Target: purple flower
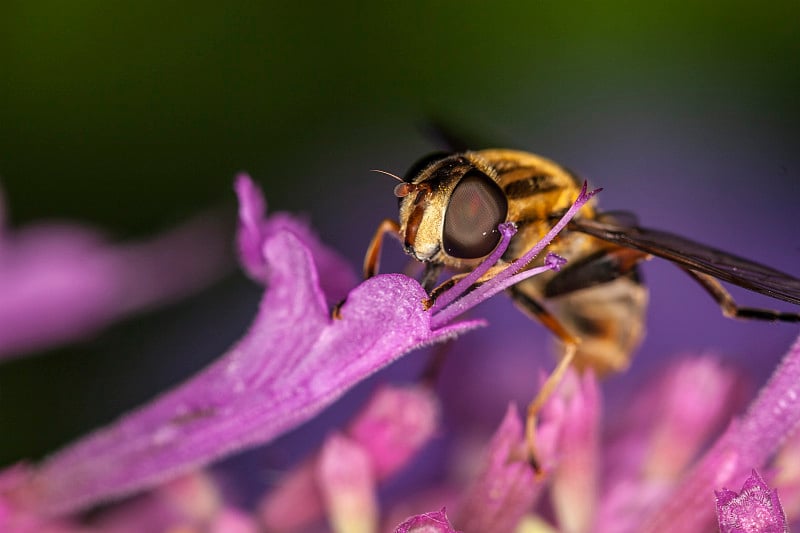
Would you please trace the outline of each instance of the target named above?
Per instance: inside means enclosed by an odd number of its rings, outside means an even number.
[[[428,513],[412,517],[401,524],[395,529],[395,533],[461,533],[452,528],[446,516],[446,509],[442,508],[440,511]]]
[[[87,337],[127,315],[177,299],[207,285],[219,277],[229,266],[227,237],[216,219],[209,216],[195,219],[150,240],[136,243],[111,244],[97,231],[72,224],[54,223],[33,225],[20,229],[4,227],[2,196],[0,194],[0,360]]]
[[[235,183],[241,206],[239,244],[246,270],[268,287],[249,333],[213,364],[183,384],[46,459],[15,492],[15,499],[39,513],[58,514],[73,512],[156,485],[242,449],[264,443],[315,416],[349,388],[412,349],[450,338],[481,324],[476,321],[450,323],[454,317],[519,280],[561,264],[550,258],[545,266],[518,273],[546,245],[592,195],[585,192],[543,242],[491,282],[461,298],[455,298],[470,284],[458,284],[431,310],[426,309],[427,294],[415,280],[393,273],[369,279],[348,293],[346,301],[332,314],[320,285],[320,278],[334,279],[333,292],[349,279],[329,274],[340,269],[341,261],[301,224],[285,216],[264,220],[264,200],[246,176],[240,176]],[[515,230],[509,225],[502,226],[503,242],[473,274],[479,276],[500,258]]]
[[[726,430],[683,478],[666,503],[647,518],[645,531],[662,531],[671,524],[680,524],[688,531],[699,531],[714,520],[714,509],[707,504],[707,495],[720,487],[741,482],[752,469],[763,469],[785,441],[800,426],[800,396],[797,391],[800,380],[800,339],[798,339],[784,358],[769,381],[742,417],[733,420]]]
[[[527,465],[518,454],[490,455],[485,471],[491,471],[498,457],[509,457],[505,470],[493,470],[482,496],[474,497],[469,489],[454,524],[466,533],[486,531],[510,532],[525,522],[535,531],[600,532],[680,531],[689,533],[710,531],[715,521],[714,494],[721,487],[745,478],[747,468],[766,468],[787,437],[800,423],[800,411],[796,391],[800,378],[800,338],[743,417],[734,421],[704,455],[700,454],[721,421],[729,417],[742,394],[739,379],[708,356],[677,361],[653,382],[648,383],[620,415],[617,424],[621,426],[604,440],[598,440],[600,405],[598,390],[591,373],[580,379],[571,371],[544,409],[536,437],[544,455],[545,479],[529,479],[529,485],[515,483]],[[745,518],[756,515],[784,526],[782,510],[766,487],[749,480],[743,493],[753,497],[732,499],[728,492],[720,493],[727,512],[746,513]],[[536,494],[532,504],[517,505],[520,487]],[[514,426],[507,417],[492,442],[499,442]],[[549,484],[549,505],[536,504],[543,483]],[[790,442],[778,456],[786,464],[786,456],[797,458],[797,450]],[[552,519],[535,512],[542,508],[551,509]],[[784,483],[798,484],[796,473]],[[745,529],[741,531],[773,531],[769,529]],[[523,445],[518,433],[516,444]],[[666,464],[653,465],[656,459]]]
[[[349,264],[334,251],[320,242],[308,225],[300,222],[294,217],[285,213],[276,213],[266,217],[266,202],[261,192],[245,173],[236,177],[234,186],[239,202],[239,226],[237,234],[237,243],[241,265],[250,278],[262,285],[267,285],[269,265],[264,252],[264,244],[271,237],[283,231],[289,232],[301,241],[313,258],[316,274],[316,279],[329,304],[336,303],[342,300],[358,281]]]
[[[400,470],[432,438],[438,427],[439,419],[439,403],[432,391],[424,386],[393,387],[387,386],[378,389],[353,421],[345,428],[344,433],[325,445],[321,453],[303,462],[284,476],[279,486],[266,497],[259,506],[260,521],[271,531],[295,531],[315,522],[327,512],[331,514],[337,505],[331,503],[331,497],[346,491],[340,485],[348,485],[347,480],[330,475],[322,475],[325,456],[329,460],[336,453],[329,448],[346,448],[352,450],[348,456],[357,458],[351,461],[340,458],[340,464],[358,463],[347,467],[354,472],[363,472],[362,477],[370,477],[375,486]],[[364,509],[373,503],[373,494],[362,495]],[[328,493],[327,504],[322,499]],[[363,513],[353,511],[357,516]],[[336,443],[346,443],[345,447]]]
[[[566,376],[558,394],[553,397],[543,415],[553,420],[552,425],[557,428],[552,473],[551,498],[556,518],[563,531],[589,531],[596,518],[597,508],[599,504],[599,484],[601,460],[600,428],[602,407],[599,389],[595,378],[591,372],[587,372],[582,376],[571,373]]]
[[[459,505],[455,523],[467,533],[471,531],[482,531],[511,532],[523,516],[528,511],[539,496],[543,488],[543,480],[536,480],[533,469],[527,461],[523,425],[516,408],[511,406],[489,444],[487,452],[481,462],[482,466],[477,475],[465,490]],[[550,446],[545,446],[543,459],[546,463],[552,458],[553,450]]]
[[[788,526],[776,490],[771,490],[754,469],[750,476],[744,483],[739,493],[726,489],[716,492],[717,511],[720,533],[788,533]]]
[[[376,530],[378,521],[378,506],[375,488],[375,478],[369,456],[361,446],[344,436],[334,434],[327,439],[323,446],[318,466],[318,475],[331,526],[334,531],[342,531],[367,532]]]
[[[800,452],[800,431],[795,431],[792,435],[782,446],[772,465],[772,471],[774,475],[771,479],[771,484],[779,491],[783,508],[787,516],[794,517],[800,517]]]
[[[781,447],[800,421],[797,385],[800,381],[800,339],[742,417],[729,422],[743,402],[742,379],[709,355],[676,361],[628,397],[625,404],[605,411],[602,393],[593,375],[569,372],[541,413],[535,435],[543,472],[535,473],[527,461],[523,419],[511,406],[493,436],[455,431],[447,440],[448,452],[424,467],[439,474],[404,497],[385,499],[380,491],[391,477],[415,463],[415,456],[445,431],[447,417],[429,386],[381,387],[348,425],[326,437],[319,451],[292,469],[252,514],[230,505],[219,485],[201,468],[231,453],[267,442],[317,415],[355,384],[414,348],[453,337],[484,323],[476,320],[456,322],[458,315],[523,278],[561,265],[561,259],[549,255],[543,268],[520,272],[591,195],[585,193],[545,240],[507,270],[468,294],[463,292],[501,256],[515,228],[501,225],[502,244],[469,276],[426,309],[427,294],[416,281],[398,274],[384,274],[359,284],[339,256],[318,241],[308,226],[287,215],[266,216],[264,198],[246,175],[235,181],[240,202],[238,244],[243,267],[251,278],[266,286],[258,313],[246,335],[212,365],[178,387],[30,468],[23,466],[0,472],[0,530],[82,532],[189,527],[211,530],[317,531],[324,519],[335,532],[463,532],[561,531],[568,532],[708,531],[715,522],[714,490],[741,483],[749,472],[793,464],[792,446]],[[758,484],[761,508],[722,491],[724,504],[753,513],[775,508],[769,490]],[[106,501],[134,494],[139,496],[95,514],[91,524],[77,520],[77,512]],[[777,488],[800,494],[800,469],[775,478]],[[498,391],[468,389],[478,402]],[[444,505],[454,510],[452,524],[444,512]]]

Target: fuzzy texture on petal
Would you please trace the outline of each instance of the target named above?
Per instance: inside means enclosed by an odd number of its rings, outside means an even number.
[[[784,513],[777,495],[777,490],[771,490],[754,469],[750,476],[744,483],[739,493],[726,489],[716,492],[716,498],[719,527],[721,533],[788,533],[788,527]]]
[[[353,290],[340,310],[339,319],[331,318],[320,288],[312,255],[293,232],[279,231],[264,243],[263,252],[267,265],[267,288],[257,317],[244,338],[216,362],[190,380],[108,426],[93,433],[47,459],[25,486],[28,504],[43,513],[72,512],[149,487],[244,448],[262,444],[315,416],[358,382],[416,347],[447,339],[480,324],[472,321],[431,330],[429,313],[425,312],[422,303],[427,296],[419,283],[403,275],[382,275],[368,280]]]
[[[0,234],[0,360],[84,338],[132,313],[152,308],[194,292],[218,279],[231,265],[224,225],[215,217],[205,217],[193,220],[149,240],[125,244],[111,244],[94,230],[69,224],[42,224]]]
[[[522,421],[516,408],[512,405],[508,409],[504,418],[489,445],[484,464],[476,479],[467,489],[455,522],[466,533],[478,533],[490,531],[494,533],[512,532],[522,517],[531,507],[542,488],[542,483],[536,480],[533,469],[527,460]]]
[[[427,513],[411,517],[398,526],[395,530],[395,533],[463,533],[454,529],[447,518],[446,511],[443,507],[440,511]]]
[[[340,302],[357,283],[357,278],[349,264],[337,253],[322,243],[307,224],[286,213],[277,213],[266,217],[266,201],[262,192],[247,174],[240,174],[233,185],[239,201],[237,240],[240,263],[250,278],[263,285],[267,282],[269,267],[262,252],[264,243],[272,236],[282,231],[289,231],[302,242],[312,255],[319,275],[320,285],[329,303]]]
[[[402,387],[396,386],[383,386],[376,391],[362,410],[346,428],[343,433],[367,453],[376,481],[382,481],[402,468],[433,435],[438,426],[439,406],[437,397],[428,387],[416,385]],[[316,474],[319,459],[317,455],[295,467],[283,479],[277,488],[267,495],[259,507],[259,516],[270,531],[293,531],[316,520],[323,515],[324,508]]]

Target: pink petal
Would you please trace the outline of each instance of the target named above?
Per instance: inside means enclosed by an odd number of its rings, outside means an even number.
[[[444,508],[439,511],[413,516],[406,520],[395,529],[395,533],[461,533],[453,528],[447,518],[445,509]]]
[[[261,191],[247,174],[241,174],[236,178],[234,186],[239,202],[239,227],[237,233],[237,239],[240,261],[245,271],[254,280],[262,284],[266,283],[268,266],[262,253],[264,243],[272,236],[282,231],[288,231],[294,234],[312,254],[319,275],[320,285],[329,303],[336,303],[342,300],[358,281],[351,266],[333,250],[321,243],[309,226],[296,218],[285,213],[279,213],[266,217],[266,202]]]
[[[732,369],[725,366],[716,357],[708,356],[679,358],[660,371],[655,378],[645,382],[640,390],[631,395],[635,399],[612,419],[612,437],[606,448],[604,475],[598,531],[636,531],[645,513],[664,500],[684,476],[687,468],[709,441],[741,406],[744,395],[743,378]]]
[[[619,462],[613,466],[617,473],[623,470],[632,470],[632,475],[661,479],[677,479],[711,437],[719,432],[727,421],[742,407],[745,394],[743,379],[732,368],[726,367],[716,356],[704,355],[697,357],[678,358],[645,385],[632,404],[620,417],[619,425],[629,430],[629,435],[619,435],[617,439],[637,440],[624,446],[614,443],[618,450]],[[609,485],[616,480],[609,479]]]
[[[718,487],[733,484],[745,478],[751,469],[764,467],[767,461],[800,423],[800,339],[798,339],[743,416],[734,421],[688,475],[667,502],[656,510],[639,531],[663,531],[667,528],[680,528],[683,532],[707,531],[714,523],[714,509],[709,503],[709,495]]]
[[[775,474],[772,484],[780,491],[782,505],[789,522],[795,522],[800,516],[800,431],[795,431],[792,435],[782,446],[772,465]]]
[[[132,313],[142,311],[187,295],[219,278],[228,267],[227,238],[218,219],[206,217],[186,223],[148,241],[119,245],[109,244],[94,231],[70,225],[39,225],[0,235],[0,359],[84,338]]]
[[[489,531],[495,533],[512,532],[524,514],[529,511],[542,488],[542,482],[536,480],[532,467],[528,464],[522,423],[515,407],[510,405],[503,420],[493,437],[480,473],[467,489],[458,511],[455,523],[467,533],[479,533]],[[551,458],[544,457],[545,462]]]
[[[214,521],[221,511],[223,505],[218,488],[210,476],[202,472],[191,472],[162,485],[155,490],[136,498],[131,499],[120,505],[112,506],[97,513],[92,517],[91,526],[104,533],[137,533],[143,531],[164,531],[181,529],[203,528]]]
[[[557,521],[562,531],[575,532],[590,531],[596,519],[595,515],[599,496],[600,454],[600,425],[601,401],[597,381],[590,371],[580,376],[570,368],[546,409],[552,409],[553,404],[560,403],[558,410],[563,416],[555,454],[556,465],[552,473],[551,498]]]
[[[345,435],[360,447],[367,455],[376,481],[384,480],[402,468],[433,435],[436,430],[438,421],[438,399],[427,387],[414,385],[405,387],[387,386],[379,388],[345,431]],[[259,513],[264,524],[272,531],[293,531],[316,520],[322,515],[324,508],[315,472],[320,457],[315,457],[302,463],[286,475],[278,487],[267,496],[261,504]]]
[[[718,521],[721,533],[788,533],[788,526],[776,490],[771,490],[754,469],[739,493],[725,489],[716,492]]]
[[[469,322],[431,331],[429,314],[423,311],[422,302],[427,296],[418,283],[402,275],[383,275],[367,281],[351,292],[341,311],[342,319],[331,319],[316,281],[317,277],[311,255],[293,233],[280,232],[268,239],[263,248],[269,267],[268,286],[258,316],[245,337],[215,363],[184,384],[52,456],[42,464],[25,490],[32,506],[43,512],[70,512],[143,489],[247,447],[264,443],[314,416],[337,399],[349,387],[418,346],[447,339],[478,324]]]
[[[329,437],[323,447],[317,467],[317,475],[331,526],[334,531],[344,531],[356,533],[372,533],[377,530],[378,516],[378,506],[375,491],[375,478],[369,455],[360,445],[343,436],[334,435]]]
[[[404,387],[388,386],[378,389],[365,408],[347,429],[347,434],[369,452],[372,464],[378,479],[385,479],[400,470],[433,436],[438,427],[439,415],[439,402],[435,394],[427,387],[418,385]]]
[[[220,512],[213,520],[208,529],[209,533],[259,533],[261,530],[255,520],[247,514],[242,511],[233,508],[227,507]]]

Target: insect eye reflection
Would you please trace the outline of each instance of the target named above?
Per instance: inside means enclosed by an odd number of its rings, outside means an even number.
[[[444,220],[443,243],[446,253],[453,257],[468,259],[483,257],[491,252],[499,242],[500,236],[496,226],[505,221],[508,209],[508,203],[499,186],[486,175],[478,171],[469,171],[457,184],[450,198]]]

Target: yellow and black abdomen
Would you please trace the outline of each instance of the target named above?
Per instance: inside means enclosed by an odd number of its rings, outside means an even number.
[[[578,368],[591,368],[600,375],[625,369],[629,365],[632,353],[639,345],[644,333],[644,322],[648,296],[646,288],[641,286],[637,269],[602,274],[607,278],[601,283],[596,282],[598,269],[613,267],[613,262],[604,261],[604,257],[613,257],[619,247],[588,235],[564,230],[547,250],[564,257],[569,261],[562,272],[572,269],[568,284],[558,282],[568,278],[558,272],[549,272],[529,279],[509,289],[515,304],[554,331],[560,326],[579,341],[575,363]],[[561,213],[570,207],[579,193],[580,185],[573,175],[553,162],[528,153],[509,150],[485,150],[477,153],[497,171],[496,179],[508,200],[508,219],[517,225],[518,231],[504,256],[504,261],[511,262],[535,245],[550,229]],[[591,218],[596,216],[593,205],[586,205],[577,216]],[[548,289],[558,285],[558,296],[548,297]],[[531,266],[541,264],[544,257],[539,257]]]

